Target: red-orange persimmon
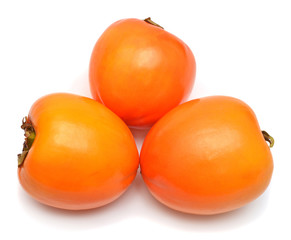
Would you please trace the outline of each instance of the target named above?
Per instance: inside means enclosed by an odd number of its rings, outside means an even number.
[[[145,20],[131,19],[120,20],[114,23],[106,29],[97,42],[92,53],[89,70],[90,86],[93,97],[109,108],[124,120],[128,125],[138,127],[150,126],[168,111],[187,99],[192,89],[194,82],[196,70],[196,64],[193,54],[188,46],[181,40],[154,23],[149,18]]]

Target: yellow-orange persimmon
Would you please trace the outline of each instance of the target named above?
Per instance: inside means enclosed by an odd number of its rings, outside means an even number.
[[[155,198],[169,207],[183,212],[197,214],[214,214],[221,213],[236,209],[255,199],[263,193],[270,181],[273,169],[273,160],[267,141],[273,146],[273,139],[265,132],[261,130],[255,115],[251,108],[243,102],[235,98],[220,96],[213,96],[190,101],[179,106],[169,112],[155,124],[148,134],[142,147],[140,159],[142,176],[148,188]]]
[[[171,109],[186,100],[192,89],[194,82],[196,67],[194,56],[189,47],[180,39],[165,30],[153,22],[149,18],[145,20],[133,19],[124,19],[116,22],[108,27],[98,40],[93,50],[90,62],[89,74],[90,82],[90,88],[94,99],[102,103],[109,108],[124,120],[128,125],[136,127],[145,127],[150,126]]]
[[[31,108],[28,116],[23,123],[22,127],[25,131],[26,138],[22,154],[19,155],[19,163],[18,172],[19,180],[24,189],[34,198],[42,203],[58,208],[75,210],[95,208],[111,202],[119,197],[127,188],[133,180],[137,171],[139,160],[138,152],[131,132],[122,120],[103,105],[92,99],[71,94],[58,93],[45,96],[36,101]]]

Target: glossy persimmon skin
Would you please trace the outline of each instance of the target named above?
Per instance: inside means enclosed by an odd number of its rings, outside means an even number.
[[[187,213],[206,215],[217,214],[233,210],[243,206],[261,195],[267,187],[271,179],[273,168],[273,162],[270,150],[261,132],[256,116],[249,106],[235,98],[220,96],[213,96],[190,101],[175,108],[158,121],[149,132],[142,147],[140,159],[141,173],[148,188],[155,198],[172,209]]]
[[[18,168],[19,181],[24,189],[34,198],[44,204],[59,208],[74,210],[88,209],[102,206],[115,200],[126,190],[135,177],[139,162],[138,152],[131,132],[122,120],[103,105],[92,99],[71,94],[59,93],[45,96],[36,101],[31,108],[28,117],[36,132],[36,137],[22,166]]]
[[[192,89],[194,82],[196,70],[196,65],[194,56],[190,49],[185,43],[175,36],[161,28],[148,23],[142,20],[134,19],[124,19],[114,23],[108,27],[98,40],[93,50],[91,57],[89,70],[90,88],[94,99],[101,102],[124,120],[129,125],[133,127],[149,127],[168,111],[187,99]]]

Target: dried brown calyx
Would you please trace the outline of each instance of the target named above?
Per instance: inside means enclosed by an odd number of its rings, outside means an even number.
[[[32,124],[27,117],[24,117],[22,121],[22,123],[21,127],[24,131],[25,140],[23,144],[22,154],[18,154],[18,167],[20,167],[23,163],[31,147],[36,135],[33,127]]]

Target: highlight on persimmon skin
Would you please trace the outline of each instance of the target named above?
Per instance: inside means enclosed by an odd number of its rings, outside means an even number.
[[[22,127],[25,131],[26,138],[22,152],[19,156],[19,165],[18,172],[19,180],[23,188],[35,199],[46,205],[64,209],[79,210],[99,207],[107,204],[118,198],[128,187],[135,177],[139,163],[138,151],[133,137],[129,129],[121,119],[103,105],[92,99],[71,94],[58,93],[45,96],[36,101],[31,108],[28,117],[23,122]]]
[[[260,129],[256,116],[250,107],[240,100],[234,98],[222,96],[213,96],[194,100],[184,103],[169,112],[154,125],[146,137],[142,147],[140,158],[141,174],[149,190],[156,199],[170,208],[186,213],[208,215],[227,212],[241,207],[254,200],[265,191],[272,177],[273,161],[267,140],[272,147],[274,140],[270,135]]]
[[[196,65],[194,56],[190,48],[181,40],[154,23],[149,19],[144,20],[134,19],[124,19],[116,22],[109,26],[100,37],[96,43],[91,56],[89,70],[90,87],[93,98],[102,103],[123,119],[128,126],[139,128],[150,127],[161,117],[171,109],[183,102],[187,99],[193,87],[196,71]]]

